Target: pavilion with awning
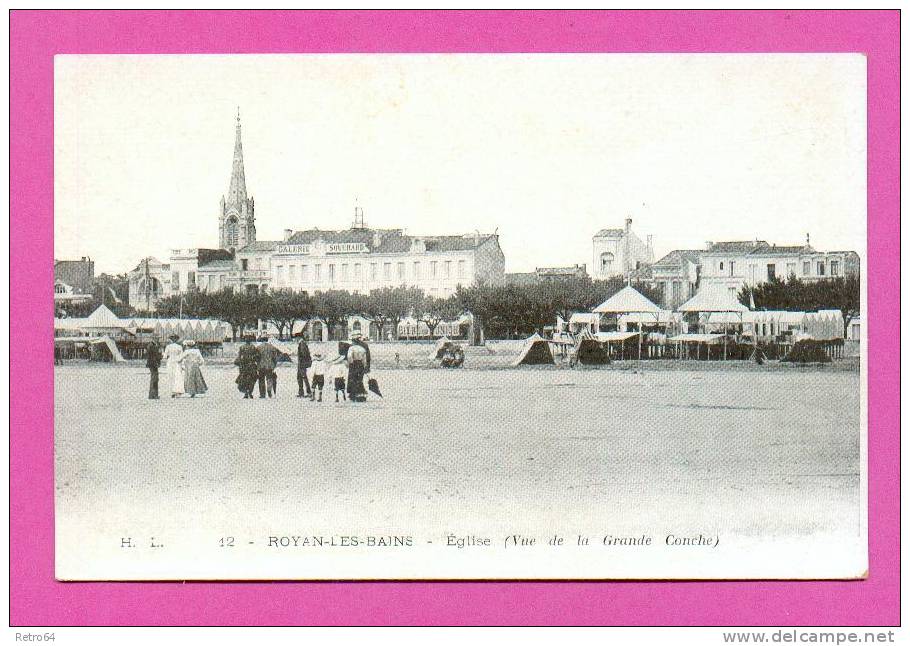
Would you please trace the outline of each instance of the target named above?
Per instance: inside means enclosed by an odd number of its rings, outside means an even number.
[[[710,322],[712,314],[731,314],[737,318],[741,327],[745,316],[749,312],[749,308],[739,302],[729,290],[720,286],[703,287],[695,296],[678,308],[679,312],[705,314],[704,323],[706,324]],[[700,340],[690,335],[681,335],[673,339],[678,342],[690,339],[697,342]],[[722,335],[724,339],[723,352],[725,361],[727,354],[726,335]]]
[[[660,307],[655,304],[631,286],[626,286],[597,307],[593,311],[599,315],[608,314],[619,316],[624,315],[637,315],[638,323],[638,358],[641,359],[642,330],[644,318],[653,319],[655,323],[659,321],[661,311]]]

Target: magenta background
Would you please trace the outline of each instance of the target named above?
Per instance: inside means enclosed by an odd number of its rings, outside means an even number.
[[[15,625],[157,625],[446,624],[895,625],[899,623],[899,290],[899,12],[895,11],[803,11],[431,12],[13,11],[11,17],[11,375],[11,579],[11,623]],[[868,310],[862,314],[869,341],[869,465],[870,577],[860,582],[557,582],[265,583],[59,583],[54,581],[52,304],[53,212],[53,55],[59,53],[426,52],[773,52],[864,52],[868,57]]]

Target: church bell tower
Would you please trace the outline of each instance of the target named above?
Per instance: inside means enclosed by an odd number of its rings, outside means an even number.
[[[240,112],[238,107],[236,119],[236,132],[231,175],[229,189],[226,197],[222,196],[220,203],[219,228],[219,247],[233,252],[251,243],[256,241],[256,235],[253,197],[247,197],[241,138]]]

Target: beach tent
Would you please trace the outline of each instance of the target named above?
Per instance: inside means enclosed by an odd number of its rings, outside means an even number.
[[[594,313],[601,314],[628,315],[636,313],[639,333],[642,329],[644,318],[657,322],[661,314],[661,308],[655,304],[631,286],[626,286],[594,309]],[[639,360],[641,357],[641,346],[642,334],[638,335],[638,350]]]
[[[804,329],[813,339],[820,340],[830,340],[843,338],[843,316],[841,310],[822,310],[805,314]]]
[[[555,362],[548,341],[536,333],[526,340],[518,357],[513,364],[514,366],[525,365],[535,365],[554,364]]]
[[[711,286],[703,288],[688,301],[678,308],[680,312],[688,313],[693,312],[705,315],[705,325],[711,322],[712,314],[733,314],[738,319],[741,326],[748,312],[750,312],[749,308],[739,302],[731,291],[721,286]],[[724,341],[724,359],[726,359],[727,345]]]
[[[85,320],[85,327],[90,328],[122,328],[126,326],[126,322],[120,319],[108,308],[103,303]]]
[[[726,312],[741,313],[750,312],[749,308],[738,301],[731,291],[721,286],[708,286],[703,288],[694,296],[677,309],[681,312],[696,312],[703,313]]]

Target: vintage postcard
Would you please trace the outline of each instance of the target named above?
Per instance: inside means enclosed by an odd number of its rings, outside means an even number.
[[[61,580],[680,579],[855,579],[867,573],[866,372],[866,58],[858,54],[472,54],[344,55],[59,55],[54,65],[54,410],[56,577]]]

